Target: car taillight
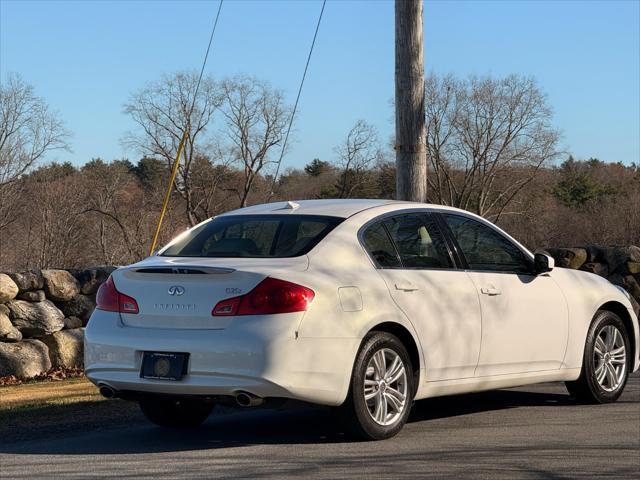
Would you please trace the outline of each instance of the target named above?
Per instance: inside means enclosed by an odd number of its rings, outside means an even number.
[[[212,312],[212,316],[257,315],[287,313],[305,311],[315,295],[314,291],[306,287],[286,281],[268,277],[261,282],[252,290],[244,295],[223,300],[217,303]]]
[[[135,299],[127,295],[121,293],[116,290],[112,277],[110,276],[106,282],[102,284],[98,290],[96,298],[96,308],[102,310],[114,312],[134,314],[139,313],[138,305]]]

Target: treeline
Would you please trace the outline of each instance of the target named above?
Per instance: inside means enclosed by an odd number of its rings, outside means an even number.
[[[331,158],[309,160],[303,168],[285,169],[279,160],[301,164],[287,155],[286,140],[293,112],[283,93],[256,77],[238,76],[219,80],[206,76],[197,90],[198,74],[180,71],[151,82],[131,94],[123,108],[136,127],[120,140],[140,157],[139,161],[94,159],[79,167],[68,163],[43,164],[46,153],[68,149],[69,133],[60,119],[21,77],[11,73],[0,87],[0,269],[65,268],[131,263],[146,256],[179,145],[184,145],[160,242],[165,242],[179,232],[221,212],[257,203],[308,198],[395,198],[395,171],[393,149],[408,146],[384,144],[373,125],[361,119],[336,142]],[[425,82],[426,149],[429,202],[471,210],[504,227],[530,248],[586,244],[640,244],[640,175],[636,164],[607,164],[595,159],[576,161],[560,149],[560,134],[553,124],[551,107],[534,79],[521,76],[460,78],[432,75]]]
[[[47,165],[36,169],[19,181],[19,200],[14,206],[13,221],[0,232],[0,266],[5,270],[53,267],[67,268],[94,265],[131,263],[146,256],[161,206],[163,193],[168,181],[168,170],[163,161],[146,157],[134,164],[126,160],[107,162],[95,159],[78,168],[68,163]],[[545,168],[519,194],[512,204],[518,208],[507,211],[497,222],[531,248],[549,246],[589,244],[640,244],[640,171],[636,165],[607,164],[595,159],[576,161],[570,158],[559,167]],[[315,159],[301,169],[290,169],[283,173],[272,192],[272,178],[259,176],[251,192],[250,203],[295,199],[349,197],[394,198],[395,169],[392,163],[383,161],[356,173],[335,163]],[[194,193],[192,200],[201,205],[203,216],[209,217],[239,207],[242,202],[236,192],[242,188],[243,172],[234,168],[215,166],[204,156],[193,180],[199,187]],[[174,193],[160,239],[165,242],[189,226],[185,200]],[[514,168],[514,179],[520,173]]]

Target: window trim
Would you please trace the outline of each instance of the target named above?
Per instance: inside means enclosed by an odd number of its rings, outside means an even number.
[[[434,214],[440,218],[440,222],[451,242],[457,255],[459,257],[465,271],[483,273],[507,274],[514,275],[536,276],[533,270],[533,258],[532,254],[523,248],[506,235],[495,226],[483,219],[456,211],[435,211]],[[479,223],[488,228],[505,240],[523,254],[529,268],[528,272],[490,270],[476,269],[471,268],[465,255],[454,235],[445,218],[446,215],[461,217]]]
[[[357,235],[360,245],[363,249],[375,268],[382,270],[418,270],[441,271],[457,271],[463,269],[458,260],[451,247],[448,230],[443,229],[441,223],[437,217],[437,212],[430,209],[418,208],[395,210],[377,216],[364,223],[358,231]],[[394,217],[409,214],[419,214],[431,217],[438,228],[443,241],[447,250],[452,266],[447,268],[425,267],[413,267],[405,266],[397,246],[383,220]],[[364,240],[364,234],[367,229],[377,223],[381,224],[393,248],[400,265],[396,267],[386,267],[380,266],[370,253]]]

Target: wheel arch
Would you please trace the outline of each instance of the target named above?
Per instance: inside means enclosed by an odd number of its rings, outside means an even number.
[[[391,321],[387,321],[378,324],[370,328],[367,334],[373,332],[383,332],[391,334],[397,337],[403,344],[407,350],[412,366],[415,381],[414,384],[414,395],[420,384],[422,368],[421,356],[417,341],[416,340],[413,335],[406,327],[399,323]]]
[[[631,345],[633,365],[638,359],[637,331],[630,313],[628,309],[622,304],[616,301],[608,301],[599,307],[598,310],[602,310],[611,312],[617,315],[622,321],[627,331],[627,335]]]

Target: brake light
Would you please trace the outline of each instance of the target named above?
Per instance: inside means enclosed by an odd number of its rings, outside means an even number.
[[[287,313],[305,311],[315,295],[314,291],[306,287],[289,282],[269,277],[261,282],[251,291],[244,295],[223,300],[217,303],[212,312],[212,316],[257,315]]]
[[[127,295],[121,293],[116,290],[112,277],[110,276],[106,282],[99,287],[96,298],[96,308],[107,311],[123,313],[135,314],[139,313],[138,305],[135,299]]]

